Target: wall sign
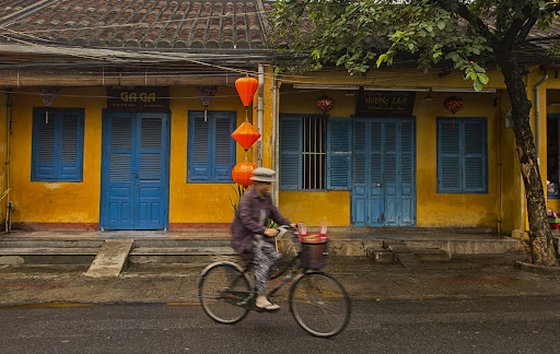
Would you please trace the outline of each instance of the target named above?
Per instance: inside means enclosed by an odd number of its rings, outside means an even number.
[[[356,111],[356,115],[412,115],[415,97],[415,92],[387,91],[365,91],[361,90],[358,95],[358,99]]]
[[[107,109],[114,111],[143,112],[169,112],[169,87],[132,87],[124,86],[122,87],[111,87],[107,88]]]

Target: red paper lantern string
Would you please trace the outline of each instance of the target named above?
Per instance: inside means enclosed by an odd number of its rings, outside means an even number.
[[[236,89],[241,100],[246,110],[246,121],[248,120],[247,115],[248,108],[251,104],[253,100],[256,91],[258,87],[258,83],[257,79],[249,77],[245,77],[244,78],[240,78],[235,81]]]
[[[259,139],[261,135],[258,131],[253,125],[246,121],[241,124],[231,135],[233,139],[243,147],[246,151]]]
[[[256,165],[250,162],[244,161],[245,162],[240,162],[235,165],[232,171],[232,177],[235,182],[241,185],[246,187],[254,182],[250,179],[253,175],[253,171],[256,167]]]

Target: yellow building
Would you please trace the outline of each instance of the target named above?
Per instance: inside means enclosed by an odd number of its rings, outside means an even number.
[[[275,76],[258,16],[251,10],[262,2],[244,1],[232,16],[246,20],[250,29],[234,37],[226,19],[215,32],[210,22],[199,33],[178,27],[151,27],[139,37],[137,46],[159,50],[128,51],[122,42],[127,30],[117,26],[112,33],[100,28],[92,35],[65,32],[64,45],[37,47],[30,53],[26,46],[2,42],[0,50],[13,68],[0,75],[0,155],[6,158],[0,180],[3,219],[15,228],[48,229],[140,230],[144,229],[227,228],[233,217],[232,201],[236,196],[230,168],[244,159],[278,170],[275,198],[284,214],[293,221],[344,227],[451,227],[488,229],[507,234],[527,229],[525,199],[509,116],[509,100],[499,71],[490,72],[490,84],[479,94],[458,74],[420,73],[412,69],[378,70],[358,79],[340,71]],[[558,189],[559,143],[558,133],[560,84],[555,71],[536,66],[528,68],[526,90],[533,104],[531,118],[539,149],[543,185],[549,187],[549,208],[559,209]],[[247,115],[263,136],[247,153],[229,137],[235,128],[245,120],[246,114],[234,86],[235,79],[248,75],[258,78],[259,88]],[[20,29],[33,29],[39,19],[55,15],[57,3],[19,20]],[[189,9],[184,13],[198,19],[217,9]],[[71,48],[82,40],[90,43],[93,49]],[[173,29],[173,43],[160,34]],[[185,55],[179,48],[190,48]]]

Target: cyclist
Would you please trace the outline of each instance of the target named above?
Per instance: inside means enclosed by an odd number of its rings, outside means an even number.
[[[277,229],[265,227],[270,219],[280,225],[296,226],[281,214],[273,203],[270,194],[271,185],[275,180],[275,171],[269,168],[259,167],[254,170],[251,178],[254,182],[253,186],[243,194],[239,202],[236,214],[231,228],[232,236],[232,246],[246,262],[253,262],[257,292],[256,307],[271,311],[279,309],[279,305],[271,303],[267,297],[267,283],[271,270],[281,258],[281,254],[275,249],[274,238],[278,233]]]

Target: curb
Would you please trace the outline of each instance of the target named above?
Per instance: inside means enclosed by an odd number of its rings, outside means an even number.
[[[536,264],[532,264],[521,261],[515,261],[514,263],[514,267],[519,270],[542,274],[551,275],[560,275],[560,266],[554,267],[550,267]]]

